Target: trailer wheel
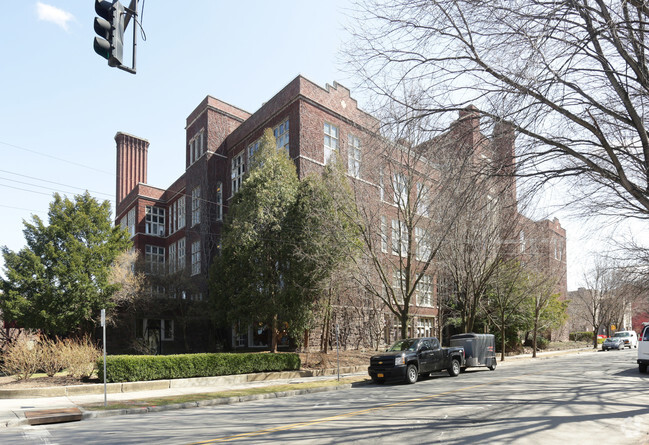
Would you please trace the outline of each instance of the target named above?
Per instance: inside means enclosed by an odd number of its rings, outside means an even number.
[[[412,364],[409,364],[406,370],[406,383],[410,384],[414,384],[417,380],[418,378],[418,370],[416,366]]]
[[[496,369],[497,363],[497,361],[494,357],[494,360],[493,358],[489,367],[488,365],[488,369],[492,371],[494,371]]]
[[[450,366],[447,370],[449,374],[451,377],[455,377],[459,375],[460,373],[460,363],[457,359],[453,359]]]

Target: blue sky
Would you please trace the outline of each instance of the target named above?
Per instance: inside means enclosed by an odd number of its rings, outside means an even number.
[[[350,7],[346,0],[329,1],[325,4],[312,1],[197,1],[187,2],[155,1],[145,2],[142,20],[147,41],[138,36],[137,74],[133,75],[109,66],[93,49],[94,1],[43,0],[14,2],[6,6],[0,20],[3,36],[0,43],[0,144],[0,244],[17,251],[24,245],[22,220],[35,213],[44,218],[55,191],[71,196],[87,189],[97,198],[115,200],[115,133],[121,130],[150,140],[148,182],[159,187],[169,186],[184,170],[185,119],[207,94],[252,112],[300,73],[321,85],[335,81],[351,86],[340,69],[338,52],[343,36],[344,9]],[[126,32],[127,46],[131,43],[133,21]],[[130,66],[130,45],[126,60]]]
[[[347,37],[343,27],[351,0],[282,0],[271,2],[266,0],[173,2],[162,0],[145,2],[142,20],[146,41],[138,33],[137,74],[133,75],[109,66],[93,49],[94,0],[45,0],[41,2],[28,0],[8,3],[0,17],[0,53],[3,57],[0,67],[0,243],[18,251],[24,244],[22,221],[36,214],[45,218],[54,191],[71,196],[88,189],[97,199],[115,201],[115,134],[120,130],[149,140],[148,183],[165,189],[184,171],[185,119],[207,94],[252,113],[297,75],[301,74],[320,85],[337,81],[352,89],[352,94],[363,108],[363,97],[353,90],[355,83],[346,70],[338,50]],[[559,216],[563,226],[568,228],[569,290],[575,288],[580,275],[579,264],[588,247],[574,228],[580,226]],[[130,49],[133,21],[126,32],[127,45]],[[125,62],[131,65],[129,48]]]

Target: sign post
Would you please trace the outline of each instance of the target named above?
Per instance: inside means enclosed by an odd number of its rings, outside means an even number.
[[[107,395],[106,372],[106,332],[105,313],[105,309],[101,309],[101,324],[103,332],[103,369],[104,391],[104,406],[107,407]]]
[[[336,339],[337,359],[337,380],[340,381],[340,368],[339,349],[339,326],[337,322],[336,325]]]

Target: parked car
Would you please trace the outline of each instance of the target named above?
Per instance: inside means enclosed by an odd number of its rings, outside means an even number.
[[[636,331],[619,331],[614,334],[613,338],[622,338],[624,342],[625,347],[632,348],[637,348],[638,343],[638,339]]]
[[[608,337],[602,344],[602,350],[605,351],[612,349],[616,349],[619,350],[624,349],[625,345],[624,341],[622,338],[618,337]]]
[[[438,338],[432,337],[425,337],[421,338],[411,338],[397,341],[385,352],[371,357],[368,373],[374,382],[382,383],[388,380],[403,380],[408,383],[415,383],[420,375],[426,375],[433,372],[447,370],[450,376],[457,376],[465,365],[464,348],[458,347],[441,348]]]
[[[484,366],[491,370],[495,370],[497,365],[497,360],[495,352],[495,339],[493,334],[463,333],[465,334],[457,334],[450,337],[450,346],[463,347],[465,354],[465,366],[462,370],[469,367],[475,367]]]
[[[637,362],[639,366],[639,372],[643,373],[647,371],[647,367],[649,364],[649,322],[644,322],[642,331],[640,336],[638,339],[638,355]]]

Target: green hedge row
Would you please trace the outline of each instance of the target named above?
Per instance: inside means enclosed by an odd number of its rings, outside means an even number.
[[[593,341],[593,332],[591,331],[588,331],[584,332],[574,332],[569,334],[569,340],[572,341]]]
[[[203,353],[199,354],[167,355],[145,355],[141,356],[129,355],[122,355],[108,356],[106,362],[106,382],[125,382],[183,378],[216,376],[276,371],[295,370],[300,369],[301,363],[298,355],[291,353]],[[97,367],[99,371],[99,379],[103,381],[103,357],[97,361]]]

